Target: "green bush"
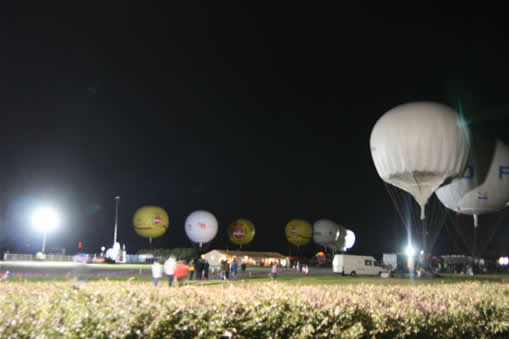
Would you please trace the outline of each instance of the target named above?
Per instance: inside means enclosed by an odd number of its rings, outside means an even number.
[[[10,283],[0,285],[0,337],[77,338],[174,338],[219,338],[223,337],[242,338],[432,338],[478,338],[509,337],[509,286],[498,283],[483,284],[474,282],[456,284],[409,286],[381,286],[362,284],[357,285],[296,287],[274,282],[253,285],[189,286],[172,288],[162,285],[157,287],[126,282],[90,282],[77,289],[70,282],[44,283]]]

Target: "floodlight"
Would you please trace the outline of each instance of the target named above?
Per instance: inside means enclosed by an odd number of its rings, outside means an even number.
[[[408,256],[410,257],[415,255],[415,250],[410,244],[406,249],[405,251],[407,255]]]
[[[51,230],[58,226],[59,222],[60,222],[59,217],[55,210],[48,208],[40,208],[34,212],[32,219],[33,225],[37,228],[42,232],[46,232]]]
[[[35,211],[32,217],[32,222],[35,227],[43,233],[43,237],[41,253],[44,255],[45,249],[46,239],[48,231],[49,231],[57,227],[60,221],[59,217],[55,210],[50,208],[46,207],[45,208],[41,208]]]

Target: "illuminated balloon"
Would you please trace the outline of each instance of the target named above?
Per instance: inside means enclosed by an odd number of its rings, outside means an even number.
[[[313,239],[316,244],[326,247],[335,240],[336,234],[338,230],[338,225],[334,222],[330,220],[326,219],[320,219],[313,224]]]
[[[346,232],[346,228],[341,225],[337,225],[335,234],[334,238],[335,239],[326,246],[334,252],[340,251],[344,251],[345,243]]]
[[[185,230],[186,234],[191,241],[197,243],[202,247],[202,244],[207,243],[214,239],[217,233],[218,229],[218,222],[215,216],[211,213],[207,211],[199,210],[191,213],[187,218],[185,224]]]
[[[149,239],[150,243],[152,240],[152,238],[156,238],[161,236],[167,231],[169,224],[169,219],[168,215],[165,210],[159,207],[153,206],[143,206],[136,211],[133,217],[133,223],[134,229],[138,235]]]
[[[354,232],[350,230],[346,230],[346,232],[344,248],[345,251],[353,247],[355,243],[356,239]]]
[[[385,181],[410,193],[421,207],[421,219],[425,218],[425,206],[432,193],[449,178],[456,178],[462,175],[466,165],[470,148],[469,133],[459,115],[449,107],[441,104],[429,102],[417,102],[400,105],[385,113],[377,122],[372,131],[370,139],[370,146],[373,160],[379,176]]]
[[[486,214],[496,212],[504,208],[509,203],[509,147],[498,139],[490,151],[483,149],[481,154],[474,154],[471,158],[471,162],[467,167],[462,178],[456,179],[449,184],[437,189],[436,194],[440,201],[448,208],[459,213],[474,216],[474,226],[478,226],[477,215]]]
[[[228,226],[228,236],[231,242],[238,245],[242,246],[247,244],[253,240],[255,233],[255,229],[254,224],[250,221],[246,219],[238,219]]]
[[[288,241],[298,247],[307,244],[311,240],[312,236],[312,226],[308,221],[300,219],[293,219],[286,225],[285,229],[285,233]]]

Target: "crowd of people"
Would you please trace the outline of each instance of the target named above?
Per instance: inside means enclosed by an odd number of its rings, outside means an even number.
[[[153,261],[152,269],[153,283],[156,287],[163,278],[163,274],[168,277],[169,284],[170,288],[175,280],[178,285],[178,279],[189,276],[189,280],[193,280],[194,276],[198,280],[208,280],[209,276],[209,263],[203,259],[198,259],[195,263],[192,259],[187,265],[184,261],[177,261],[175,256],[171,255],[166,261],[160,260]],[[178,271],[179,266],[184,268],[182,272]]]
[[[189,279],[189,280],[193,280],[194,276],[197,280],[208,280],[209,278],[209,264],[207,260],[203,259],[198,259],[195,263],[194,260],[190,260],[188,267],[190,272]]]
[[[178,278],[193,280],[209,280],[209,274],[210,266],[207,260],[201,258],[194,260],[190,260],[187,264],[183,261],[177,261],[176,257],[172,255],[165,262],[163,259],[154,261],[152,268],[153,283],[156,287],[160,283],[164,276],[168,277],[168,283],[170,287],[173,286],[174,281],[178,284]],[[236,280],[238,276],[239,266],[237,259],[234,259],[230,262],[224,259],[219,262],[217,269],[218,277],[221,280]],[[276,279],[278,271],[278,265],[275,261],[271,266],[270,276],[274,279]],[[246,264],[241,262],[240,267],[241,272],[245,272],[246,268]],[[212,267],[212,278],[216,278],[216,267]],[[179,266],[183,267],[184,272],[178,272],[178,268]]]

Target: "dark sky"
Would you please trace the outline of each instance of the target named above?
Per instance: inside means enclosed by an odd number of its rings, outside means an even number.
[[[159,205],[170,215],[170,227],[166,235],[156,240],[154,247],[190,247],[184,231],[185,216],[197,209],[210,210],[219,219],[220,231],[211,247],[222,248],[229,246],[224,229],[233,220],[242,216],[255,222],[257,233],[249,249],[289,251],[283,228],[290,219],[298,217],[313,222],[320,218],[329,218],[357,232],[356,253],[374,254],[400,250],[407,233],[373,164],[369,148],[369,135],[378,118],[392,107],[410,101],[431,100],[454,105],[458,96],[474,124],[509,141],[505,127],[509,72],[505,20],[443,8],[408,9],[406,13],[385,8],[268,5],[255,7],[203,2],[178,7],[123,3],[75,2],[63,7],[50,7],[45,3],[24,8],[4,5],[0,27],[0,175],[1,240],[8,239],[10,246],[40,245],[41,235],[33,232],[27,211],[38,201],[51,201],[65,213],[60,231],[48,236],[48,247],[66,247],[73,250],[80,239],[91,251],[113,242],[114,196],[120,194],[119,237],[130,253],[149,246],[147,240],[136,235],[132,226],[132,215],[142,205]],[[445,233],[437,250],[450,253],[453,241]],[[309,244],[303,252],[311,253],[319,247]]]

